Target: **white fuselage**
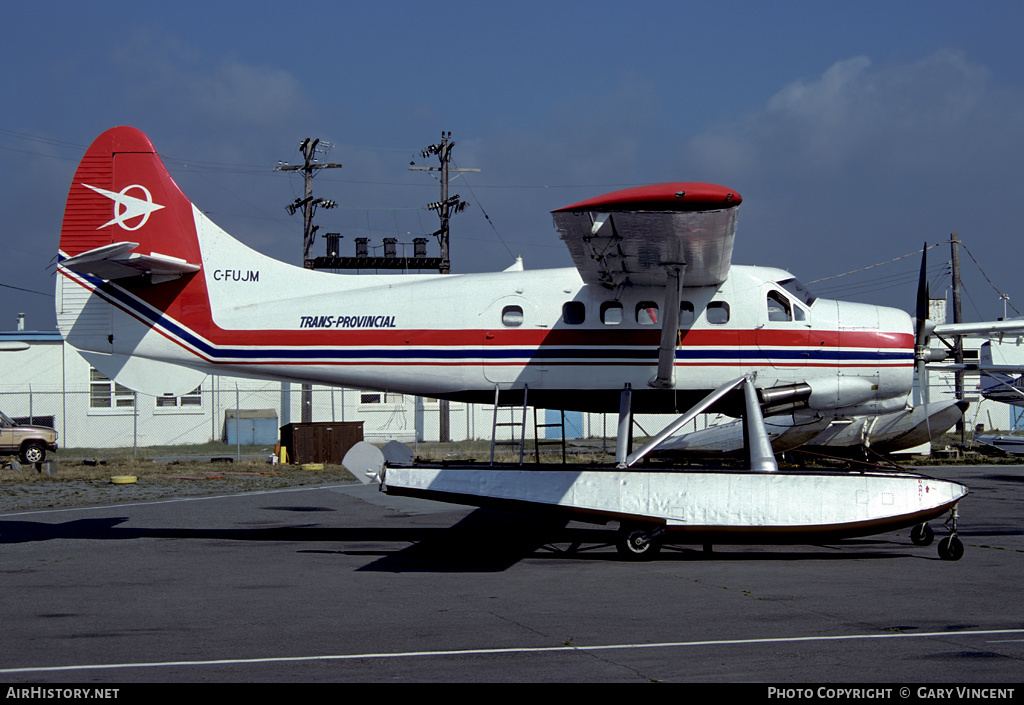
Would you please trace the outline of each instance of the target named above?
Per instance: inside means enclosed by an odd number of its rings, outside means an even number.
[[[657,371],[663,287],[585,285],[574,268],[456,275],[342,275],[303,269],[263,256],[235,240],[194,209],[203,270],[188,280],[135,289],[130,285],[106,284],[63,268],[64,277],[84,288],[78,308],[67,296],[61,318],[67,339],[81,349],[152,359],[216,373],[235,374],[479,401],[493,400],[496,388],[514,395],[527,388],[531,406],[616,410],[619,392],[628,384],[633,390],[634,409],[669,412],[690,407],[695,397],[745,373],[755,375],[759,390],[808,383],[812,390],[808,405],[825,413],[881,413],[903,408],[913,379],[913,340],[909,315],[897,309],[820,299],[779,283],[794,280],[784,270],[734,265],[721,286],[683,288],[672,389],[651,389],[649,383]],[[115,305],[112,323],[91,327],[80,320],[89,293]],[[172,305],[150,305],[159,287],[175,287]]]

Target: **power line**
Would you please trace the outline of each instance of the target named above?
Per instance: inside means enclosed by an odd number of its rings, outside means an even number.
[[[1009,303],[1009,298],[1004,292],[1000,291],[981,267],[977,260],[963,241],[960,241],[960,245],[966,250],[968,254],[974,262],[983,276],[988,282],[1004,302],[1019,315],[1023,315],[1016,307]]]
[[[866,290],[882,290],[912,283],[918,280],[919,272],[914,269],[893,274],[860,281],[850,281],[845,283],[822,287],[814,287],[815,292],[822,294],[826,293],[833,295],[856,293],[860,293]],[[933,265],[928,269],[927,276],[933,281],[950,273],[950,262]]]
[[[39,295],[49,297],[53,296],[52,292],[50,293],[45,293],[29,289],[19,287],[11,285],[5,284],[0,283],[0,287],[2,287],[15,290]]]
[[[870,266],[823,278],[808,282],[808,284],[814,284],[820,282],[838,278],[853,274],[895,262],[903,259],[921,254],[927,250],[940,246],[936,244],[895,258],[890,260],[871,265]]]
[[[464,180],[466,186],[485,219],[492,229],[500,242],[505,248],[509,255],[514,258],[514,254],[500,234],[492,221],[480,202],[468,180]]]
[[[197,170],[256,175],[274,176],[275,169],[259,164],[245,164],[202,160],[159,154],[162,160],[177,167]],[[30,142],[34,142],[75,150],[76,155],[67,157],[46,153],[29,151],[0,145],[0,150],[24,153],[47,158],[80,161],[80,153],[87,149],[87,145],[32,134],[4,128],[0,128],[0,135]],[[624,183],[567,184],[477,184],[476,189],[542,190],[560,189],[619,189],[639,185],[634,182]],[[335,182],[369,185],[420,187],[419,185],[405,182],[363,180],[325,177],[323,180]],[[406,147],[385,147],[346,145],[345,149],[351,151],[357,150],[376,151],[413,152],[417,151]]]

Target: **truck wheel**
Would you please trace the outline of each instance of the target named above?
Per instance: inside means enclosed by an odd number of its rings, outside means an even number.
[[[45,457],[45,447],[41,444],[37,442],[29,442],[22,447],[20,455],[22,462],[27,463],[33,463],[42,462]]]

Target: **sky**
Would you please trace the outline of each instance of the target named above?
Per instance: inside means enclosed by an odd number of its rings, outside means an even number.
[[[399,2],[63,2],[40,0],[6,7],[0,34],[3,83],[0,108],[0,330],[14,329],[21,312],[30,330],[54,330],[54,265],[65,200],[78,162],[92,140],[109,127],[130,124],[148,134],[184,193],[226,231],[260,252],[297,264],[301,261],[303,223],[284,208],[303,192],[301,176],[275,169],[281,162],[300,164],[299,142],[310,136],[332,146],[319,158],[344,165],[316,175],[313,195],[336,200],[338,208],[316,211],[320,232],[340,232],[342,254],[353,254],[356,236],[379,248],[385,236],[409,243],[438,229],[437,217],[423,207],[441,196],[432,174],[408,168],[439,163],[419,152],[452,132],[454,166],[481,170],[458,176],[451,189],[470,205],[451,220],[452,272],[504,270],[520,254],[527,269],[572,266],[552,224],[550,210],[621,188],[672,180],[722,183],[743,196],[733,262],[787,268],[821,296],[890,305],[913,311],[921,248],[928,243],[932,296],[949,291],[950,233],[960,237],[965,321],[1001,318],[1005,301],[1024,312],[1024,279],[1018,274],[1024,175],[1024,3],[998,0],[971,3],[943,1],[607,2],[599,0]]]

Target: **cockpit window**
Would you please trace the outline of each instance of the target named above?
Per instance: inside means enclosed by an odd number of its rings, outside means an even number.
[[[790,302],[783,295],[776,291],[772,290],[767,293],[767,308],[769,321],[776,322],[788,322],[793,320]]]
[[[783,288],[796,299],[809,307],[815,302],[816,298],[807,287],[795,278],[789,278],[776,283]]]

